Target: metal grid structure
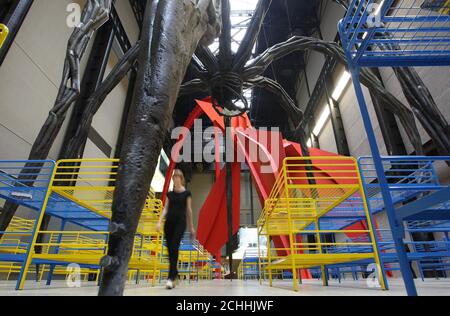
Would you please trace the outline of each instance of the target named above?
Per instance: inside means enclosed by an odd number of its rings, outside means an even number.
[[[417,258],[416,262],[420,277],[423,281],[425,278],[425,274],[431,272],[435,278],[444,277],[448,277],[448,273],[450,270],[450,241],[449,237],[450,225],[450,221],[416,221],[408,222],[407,231],[410,237],[410,240],[414,240],[414,233],[432,233],[436,239],[432,242],[412,241],[407,245],[412,248],[413,252],[417,254]]]
[[[0,253],[4,254],[9,254],[13,256],[20,254],[26,254],[27,248],[29,241],[23,239],[23,237],[18,234],[26,233],[31,235],[35,221],[18,217],[14,217],[8,227],[7,232],[8,232],[0,241]],[[49,276],[54,274],[59,275],[63,275],[66,279],[70,276],[70,271],[63,267],[48,266],[44,265],[37,270],[30,267],[29,272],[36,273],[36,279],[41,282],[46,274]],[[0,273],[5,274],[5,278],[7,281],[11,280],[20,273],[23,264],[19,262],[14,262],[0,261]],[[99,270],[95,270],[87,268],[81,268],[80,266],[79,274],[84,280],[88,280],[90,274],[95,274],[97,279],[99,275]],[[63,242],[52,236],[50,239],[50,243]],[[46,284],[50,285],[51,279],[48,279]],[[78,237],[86,243],[87,239]]]
[[[346,16],[339,26],[342,43],[349,56],[349,61],[352,66],[374,67],[379,66],[413,66],[450,65],[450,1],[445,0],[353,0]]]
[[[375,263],[378,267],[380,263],[378,249],[375,241],[371,216],[367,206],[356,160],[352,158],[334,156],[332,157],[319,157],[285,158],[281,174],[277,180],[266,203],[258,223],[258,235],[267,237],[267,259],[260,263],[261,270],[267,271],[271,287],[273,283],[272,270],[287,270],[292,273],[294,289],[298,291],[298,270],[320,267],[324,286],[328,281],[327,270],[329,266],[341,264],[350,264]],[[367,240],[362,242],[346,241],[327,241],[325,235],[333,234],[337,236],[349,234],[365,235]],[[353,222],[364,219],[368,224],[366,229],[343,229],[349,222],[338,222],[340,217]],[[289,236],[289,245],[281,248],[278,246],[272,247],[271,239],[276,236]],[[299,241],[298,236],[314,235],[314,242]],[[331,225],[333,218],[338,220],[337,225]],[[380,279],[381,285],[384,289],[384,279]],[[348,203],[352,204],[356,207],[348,207]],[[322,220],[327,224],[322,227]],[[358,206],[364,211],[359,211]]]
[[[63,160],[58,162],[55,169],[54,181],[51,190],[53,195],[45,213],[62,220],[62,225],[59,232],[40,232],[45,236],[47,241],[39,245],[44,251],[40,254],[36,254],[35,258],[50,266],[51,273],[56,265],[64,266],[74,262],[85,268],[100,270],[99,264],[101,257],[107,253],[108,239],[113,197],[119,160],[109,159],[82,159],[80,160]],[[154,286],[159,269],[166,268],[161,262],[159,250],[162,243],[162,235],[156,231],[156,226],[162,211],[162,201],[155,199],[154,192],[150,192],[142,213],[135,239],[133,251],[129,266],[129,271],[135,271],[137,284],[142,277],[151,274]],[[88,230],[72,232],[64,230],[68,222]],[[51,281],[52,272],[48,278],[48,285]]]
[[[445,170],[450,162],[450,157],[412,157],[383,157],[382,160],[385,176],[388,181],[388,188],[395,210],[396,219],[404,223],[402,227],[408,240],[404,240],[404,249],[408,249],[406,255],[409,267],[415,265],[422,280],[427,271],[443,272],[440,275],[445,276],[450,269],[450,245],[448,235],[450,227],[450,185],[442,185],[438,170]],[[361,157],[359,162],[363,183],[368,200],[368,204],[372,214],[384,211],[385,206],[374,162],[371,157]],[[382,268],[384,272],[400,270],[399,257],[395,247],[392,231],[388,228],[377,228],[377,238],[381,253]],[[418,233],[427,233],[433,235],[433,241],[414,241],[414,235]]]
[[[182,239],[179,250],[178,270],[180,278],[185,278],[190,284],[193,279],[198,282],[201,279],[205,279],[209,280],[213,278],[213,261],[212,257],[206,249],[196,240],[192,239],[189,233],[185,233]],[[168,277],[169,270],[167,269],[168,261],[167,253],[169,252],[165,241],[161,250],[161,255],[166,266],[166,269],[161,270],[160,277],[160,282]]]
[[[9,276],[21,266],[16,289],[23,289],[31,265],[38,265],[42,268],[38,279],[42,279],[43,273],[47,272],[47,284],[50,285],[54,274],[68,274],[66,267],[74,263],[80,267],[82,273],[96,271],[97,277],[100,269],[99,261],[107,252],[112,199],[117,173],[117,160],[86,159],[82,160],[64,160],[57,163],[50,161],[0,161],[0,199],[9,200],[34,211],[36,216],[33,220],[14,219],[6,232],[0,232],[4,236],[0,243],[0,262],[9,263],[4,268],[10,267]],[[130,271],[137,271],[137,282],[144,275],[153,274],[153,285],[160,270],[166,268],[161,259],[162,236],[155,228],[162,211],[162,201],[154,199],[154,193],[150,192],[147,202],[143,210],[137,233],[129,267]],[[44,214],[61,219],[60,231],[39,231]],[[76,226],[80,230],[72,231],[65,230],[68,223]],[[24,167],[25,174],[20,173]],[[38,235],[43,237],[38,241]]]
[[[260,271],[260,260],[265,260],[263,259],[268,257],[266,251],[256,248],[249,248],[245,250],[241,263],[239,267],[238,272],[239,279],[244,280],[255,279],[259,279],[264,277],[262,271]]]
[[[6,280],[9,280],[12,275],[21,273],[23,262],[18,255],[23,255],[27,253],[27,247],[29,242],[29,238],[31,238],[34,225],[34,220],[27,220],[22,218],[14,217],[11,222],[6,232],[0,240],[0,272],[6,275]]]
[[[385,171],[384,162],[390,158],[381,156],[374,130],[359,77],[361,67],[391,67],[414,66],[450,66],[450,36],[449,1],[411,0],[352,0],[346,15],[339,25],[339,31],[345,51],[353,81],[355,91],[373,157],[373,164],[388,220],[398,262],[408,295],[416,297],[417,293],[405,246],[403,221],[399,219],[395,205],[395,199],[392,195],[389,176]],[[438,192],[422,199],[425,202],[446,194]],[[416,212],[420,213],[420,209],[424,204],[411,202],[410,206],[417,207]],[[407,213],[407,208],[402,210]]]
[[[101,272],[100,259],[107,253],[112,204],[119,160],[110,159],[77,159],[54,162],[50,161],[0,161],[0,199],[12,201],[26,208],[36,211],[34,219],[14,218],[7,231],[0,233],[3,237],[0,241],[0,271],[6,273],[8,279],[19,272],[16,289],[23,289],[28,273],[39,272],[36,279],[40,281],[47,275],[47,285],[51,284],[54,275],[64,275],[67,279],[71,273],[68,268],[73,264],[77,264],[77,273],[86,279],[91,275],[95,275],[98,281]],[[155,193],[151,191],[144,207],[138,226],[129,267],[129,280],[135,279],[138,284],[142,279],[151,280],[153,285],[167,270],[168,264],[164,254],[168,252],[164,246],[163,235],[156,230],[163,208],[162,201],[155,198]],[[189,281],[193,275],[198,279],[212,279],[212,257],[197,241],[193,241],[185,237],[180,248],[180,267],[182,275],[186,275]],[[44,214],[60,219],[61,225],[58,231],[39,231]],[[67,230],[68,223],[79,229],[74,231]],[[26,174],[20,174],[22,169],[26,170]],[[33,269],[37,264],[41,269]],[[38,235],[42,237],[39,242]]]
[[[50,194],[50,187],[53,180],[55,165],[54,161],[0,161],[0,200],[10,201],[37,212],[37,219],[24,225],[24,223],[12,226],[6,231],[0,233],[2,237],[2,241],[0,245],[0,262],[12,264],[19,270],[19,280],[16,288],[18,289],[22,286],[31,262],[31,255],[34,251],[34,247],[37,237],[37,232],[41,224],[45,208],[49,200]],[[25,170],[25,174],[22,174],[22,170]]]

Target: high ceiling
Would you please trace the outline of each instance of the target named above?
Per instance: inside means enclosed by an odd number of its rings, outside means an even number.
[[[273,0],[269,9],[255,50],[257,54],[276,44],[284,41],[295,35],[316,36],[320,19],[320,11],[325,0]],[[250,113],[250,117],[256,127],[280,127],[283,132],[287,127],[287,117],[278,104],[278,98],[271,93],[261,89],[255,89],[252,94],[246,93],[252,104]],[[267,71],[265,75],[279,82],[295,101],[295,91],[298,79],[304,69],[305,57],[303,53],[294,53],[274,63]],[[257,0],[231,0],[232,18],[235,50],[237,48],[252,14],[252,9],[256,6]],[[174,114],[175,125],[182,125],[194,106],[192,97],[181,99],[177,105]],[[138,21],[142,21],[145,0],[130,0],[133,6]],[[210,50],[215,51],[218,45],[212,45]],[[197,99],[204,96],[196,95]],[[189,72],[186,79],[190,79]]]
[[[330,0],[273,0],[263,25],[254,53],[258,54],[264,51],[269,47],[286,40],[295,35],[301,35],[318,37],[318,28],[320,21],[320,13],[323,8],[323,4]],[[255,127],[279,127],[286,137],[289,138],[288,119],[286,113],[280,107],[278,98],[271,93],[261,89],[255,89],[251,91],[246,91],[245,95],[251,105],[250,117]],[[296,98],[296,86],[305,66],[305,55],[301,53],[294,53],[274,63],[267,71],[265,76],[274,79],[279,82],[295,101]],[[258,0],[230,0],[231,8],[232,30],[233,40],[232,49],[236,51],[249,23]],[[182,126],[195,105],[194,98],[201,99],[208,95],[193,95],[180,98],[174,110],[173,119],[175,126]],[[129,0],[133,8],[137,21],[141,26],[144,15],[146,0]],[[188,162],[177,166],[183,170],[188,181],[191,177],[194,169],[199,167]],[[165,149],[168,154],[173,143],[169,138],[165,145]],[[206,128],[210,123],[206,116],[202,124]],[[188,71],[185,80],[194,79]],[[210,49],[217,52],[217,44],[213,44]],[[211,169],[208,165],[202,163],[204,169]]]
[[[286,40],[295,35],[314,36],[319,24],[319,19],[320,5],[322,1],[300,0],[280,0],[278,1],[273,1],[265,21],[263,29],[260,35],[257,47],[257,53],[261,53],[269,47]],[[271,93],[261,89],[255,89],[251,113],[251,117],[255,126],[260,127],[280,127],[282,130],[287,127],[287,119],[285,114],[280,108],[277,97]],[[301,53],[294,53],[274,63],[272,67],[269,67],[265,75],[279,82],[295,101],[296,90],[296,85],[299,77],[304,68],[305,56]]]

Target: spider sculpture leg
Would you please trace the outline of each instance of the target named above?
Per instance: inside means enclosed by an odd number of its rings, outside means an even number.
[[[197,46],[207,32],[214,17],[210,16],[212,1],[200,1],[184,0],[182,1],[148,1],[141,40],[141,50],[138,58],[139,66],[133,104],[129,117],[113,203],[108,255],[103,258],[101,263],[104,269],[99,295],[117,296],[123,294],[127,277],[128,265],[132,252],[134,237],[142,210],[150,188],[151,180],[155,172],[173,109],[177,99],[181,83]]]

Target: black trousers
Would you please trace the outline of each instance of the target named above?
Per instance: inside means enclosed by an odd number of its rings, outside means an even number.
[[[175,281],[178,276],[178,269],[179,249],[184,233],[186,230],[186,221],[168,221],[165,225],[164,231],[168,249],[170,266],[169,275],[169,280]]]

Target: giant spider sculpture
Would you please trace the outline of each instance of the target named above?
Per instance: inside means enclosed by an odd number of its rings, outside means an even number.
[[[293,37],[268,49],[259,56],[253,57],[252,51],[272,0],[260,0],[241,46],[234,56],[231,51],[230,20],[230,0],[147,0],[141,39],[122,58],[87,102],[82,121],[61,158],[80,158],[94,116],[110,91],[118,84],[134,65],[138,65],[138,71],[132,105],[129,115],[113,202],[108,255],[102,259],[103,273],[100,295],[119,295],[123,294],[134,237],[141,213],[167,132],[174,107],[179,95],[192,93],[198,91],[211,93],[214,106],[222,114],[229,116],[239,115],[247,111],[246,101],[242,96],[243,89],[258,87],[265,88],[280,96],[280,103],[289,119],[290,126],[307,154],[303,129],[299,128],[303,115],[294,101],[277,82],[262,75],[272,62],[296,51],[315,50],[346,65],[345,55],[338,44],[308,37]],[[414,118],[415,113],[442,155],[450,153],[448,125],[435,104],[428,90],[414,70],[410,68],[394,69],[413,112],[387,91],[374,73],[366,69],[361,72],[361,81],[379,100],[379,105],[397,115],[417,154],[423,153],[423,148]],[[71,106],[80,95],[79,64],[93,33],[108,19],[112,0],[88,0],[83,11],[81,23],[74,31],[69,41],[61,86],[55,103],[31,150],[30,160],[46,159]],[[5,231],[17,209],[17,205],[6,201],[0,219],[0,231]],[[220,52],[216,57],[207,47],[220,34]],[[189,66],[197,78],[183,84],[182,81]],[[23,169],[21,178],[34,179],[26,173],[36,173],[32,168]],[[347,6],[346,0],[338,0],[340,4]],[[41,229],[45,231],[48,218]]]
[[[272,0],[259,2],[247,33],[236,55],[231,55],[231,42],[228,1],[223,2],[222,12],[223,26],[220,38],[219,56],[214,56],[208,48],[202,46],[198,48],[192,63],[191,68],[198,78],[185,83],[181,87],[180,95],[196,92],[209,93],[212,97],[214,106],[220,105],[236,116],[248,111],[246,99],[242,97],[242,90],[257,87],[268,89],[279,96],[281,105],[289,118],[289,123],[292,129],[297,129],[297,141],[301,143],[304,152],[308,152],[306,147],[302,129],[297,125],[302,121],[303,115],[295,102],[283,88],[276,81],[262,76],[267,68],[275,61],[297,51],[313,50],[335,59],[346,66],[347,61],[344,52],[337,43],[323,41],[315,38],[296,36],[274,46],[252,59],[252,50],[258,37],[266,12],[269,8]],[[450,153],[450,130],[449,126],[436,104],[427,87],[413,68],[394,68],[394,72],[399,81],[405,96],[412,110],[406,107],[390,93],[386,90],[381,82],[372,70],[363,69],[361,75],[361,81],[379,100],[382,107],[395,114],[401,122],[417,154],[423,154],[422,143],[414,119],[415,115],[434,142],[439,153],[445,155]],[[348,4],[346,0],[336,0],[336,2],[348,10]],[[245,107],[237,106],[239,104]]]

